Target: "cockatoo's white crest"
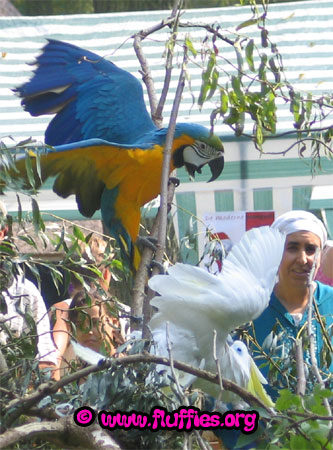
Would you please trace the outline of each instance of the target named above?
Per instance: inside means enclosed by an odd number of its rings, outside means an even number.
[[[161,332],[167,321],[170,323],[169,334],[174,359],[192,364],[197,368],[202,360],[205,360],[205,370],[216,372],[216,364],[213,357],[213,334],[216,329],[216,354],[221,366],[222,377],[233,381],[247,388],[251,374],[251,365],[253,361],[244,344],[238,341],[232,344],[228,343],[228,334],[237,327],[257,318],[268,305],[270,296],[274,286],[278,269],[283,253],[285,236],[277,230],[267,227],[253,228],[245,234],[239,243],[235,244],[223,263],[222,272],[217,276],[211,274],[201,268],[179,263],[169,268],[168,275],[156,275],[149,282],[149,287],[161,295],[153,298],[151,304],[158,309],[150,321],[150,327],[158,348],[163,356],[167,356],[165,342],[166,334]],[[253,372],[255,376],[260,377],[258,373]],[[262,376],[260,383],[264,381]]]

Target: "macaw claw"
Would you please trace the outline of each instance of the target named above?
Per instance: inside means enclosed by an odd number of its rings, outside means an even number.
[[[180,184],[180,179],[177,177],[170,177],[168,183],[169,184],[173,183],[176,186],[174,187],[178,187]]]
[[[150,268],[156,267],[159,271],[160,276],[165,274],[165,270],[163,264],[155,260],[152,260],[150,266]]]
[[[153,252],[156,252],[157,248],[158,239],[150,236],[138,236],[137,240],[137,244],[143,246],[150,248]]]

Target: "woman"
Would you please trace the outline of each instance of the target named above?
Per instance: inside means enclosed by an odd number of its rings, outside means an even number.
[[[69,307],[68,314],[68,324],[70,329],[70,333],[80,344],[107,356],[114,356],[117,351],[117,347],[124,342],[120,332],[119,321],[116,317],[114,310],[114,305],[109,301],[104,300],[96,293],[88,295],[85,291],[80,291],[74,297]],[[61,358],[59,376],[63,376],[67,371],[72,360],[77,360],[70,343],[68,343],[67,347]]]

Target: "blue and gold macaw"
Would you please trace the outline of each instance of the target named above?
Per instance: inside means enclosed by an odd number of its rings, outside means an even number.
[[[36,61],[37,67],[32,78],[14,91],[22,98],[22,106],[34,116],[55,114],[45,133],[45,143],[54,147],[40,156],[41,172],[41,182],[51,176],[56,176],[53,189],[59,196],[66,198],[75,193],[79,211],[89,218],[96,210],[101,209],[102,219],[109,232],[118,242],[122,250],[129,256],[134,268],[138,266],[139,254],[134,244],[138,235],[140,220],[140,207],[159,195],[164,146],[168,129],[156,127],[148,113],[144,102],[142,85],[134,76],[94,53],[65,42],[50,39]],[[223,146],[220,139],[203,126],[190,123],[177,123],[172,150],[172,159],[170,171],[184,165],[191,176],[200,171],[203,165],[209,164],[212,174],[211,181],[216,179],[224,169]],[[25,163],[19,162],[18,167],[23,175]]]

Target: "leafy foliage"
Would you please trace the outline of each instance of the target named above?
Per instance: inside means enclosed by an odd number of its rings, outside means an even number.
[[[190,36],[187,36],[187,45],[195,61],[196,55],[200,55],[203,61],[202,82],[198,103],[201,106],[214,96],[218,105],[211,114],[211,125],[221,121],[232,129],[236,137],[244,136],[252,139],[257,149],[261,152],[265,151],[264,145],[268,138],[289,135],[296,138],[291,147],[284,150],[280,154],[286,154],[291,148],[297,147],[301,158],[310,143],[312,157],[318,164],[321,156],[332,156],[332,128],[328,119],[332,116],[333,98],[332,94],[324,94],[317,96],[299,91],[286,78],[282,55],[279,51],[277,44],[270,39],[270,33],[266,25],[269,4],[262,2],[262,8],[251,0],[252,18],[238,25],[236,37],[231,39],[226,31],[224,35],[218,26],[203,25],[207,32],[204,48],[197,49]],[[276,114],[279,104],[289,105],[290,117],[293,121],[294,131],[277,134],[278,119]],[[222,43],[232,47],[235,53],[237,65],[224,57]],[[244,34],[248,26],[257,26],[261,37],[261,43]],[[245,124],[252,124],[252,133],[244,132]],[[219,82],[222,75],[227,78],[227,82]]]

